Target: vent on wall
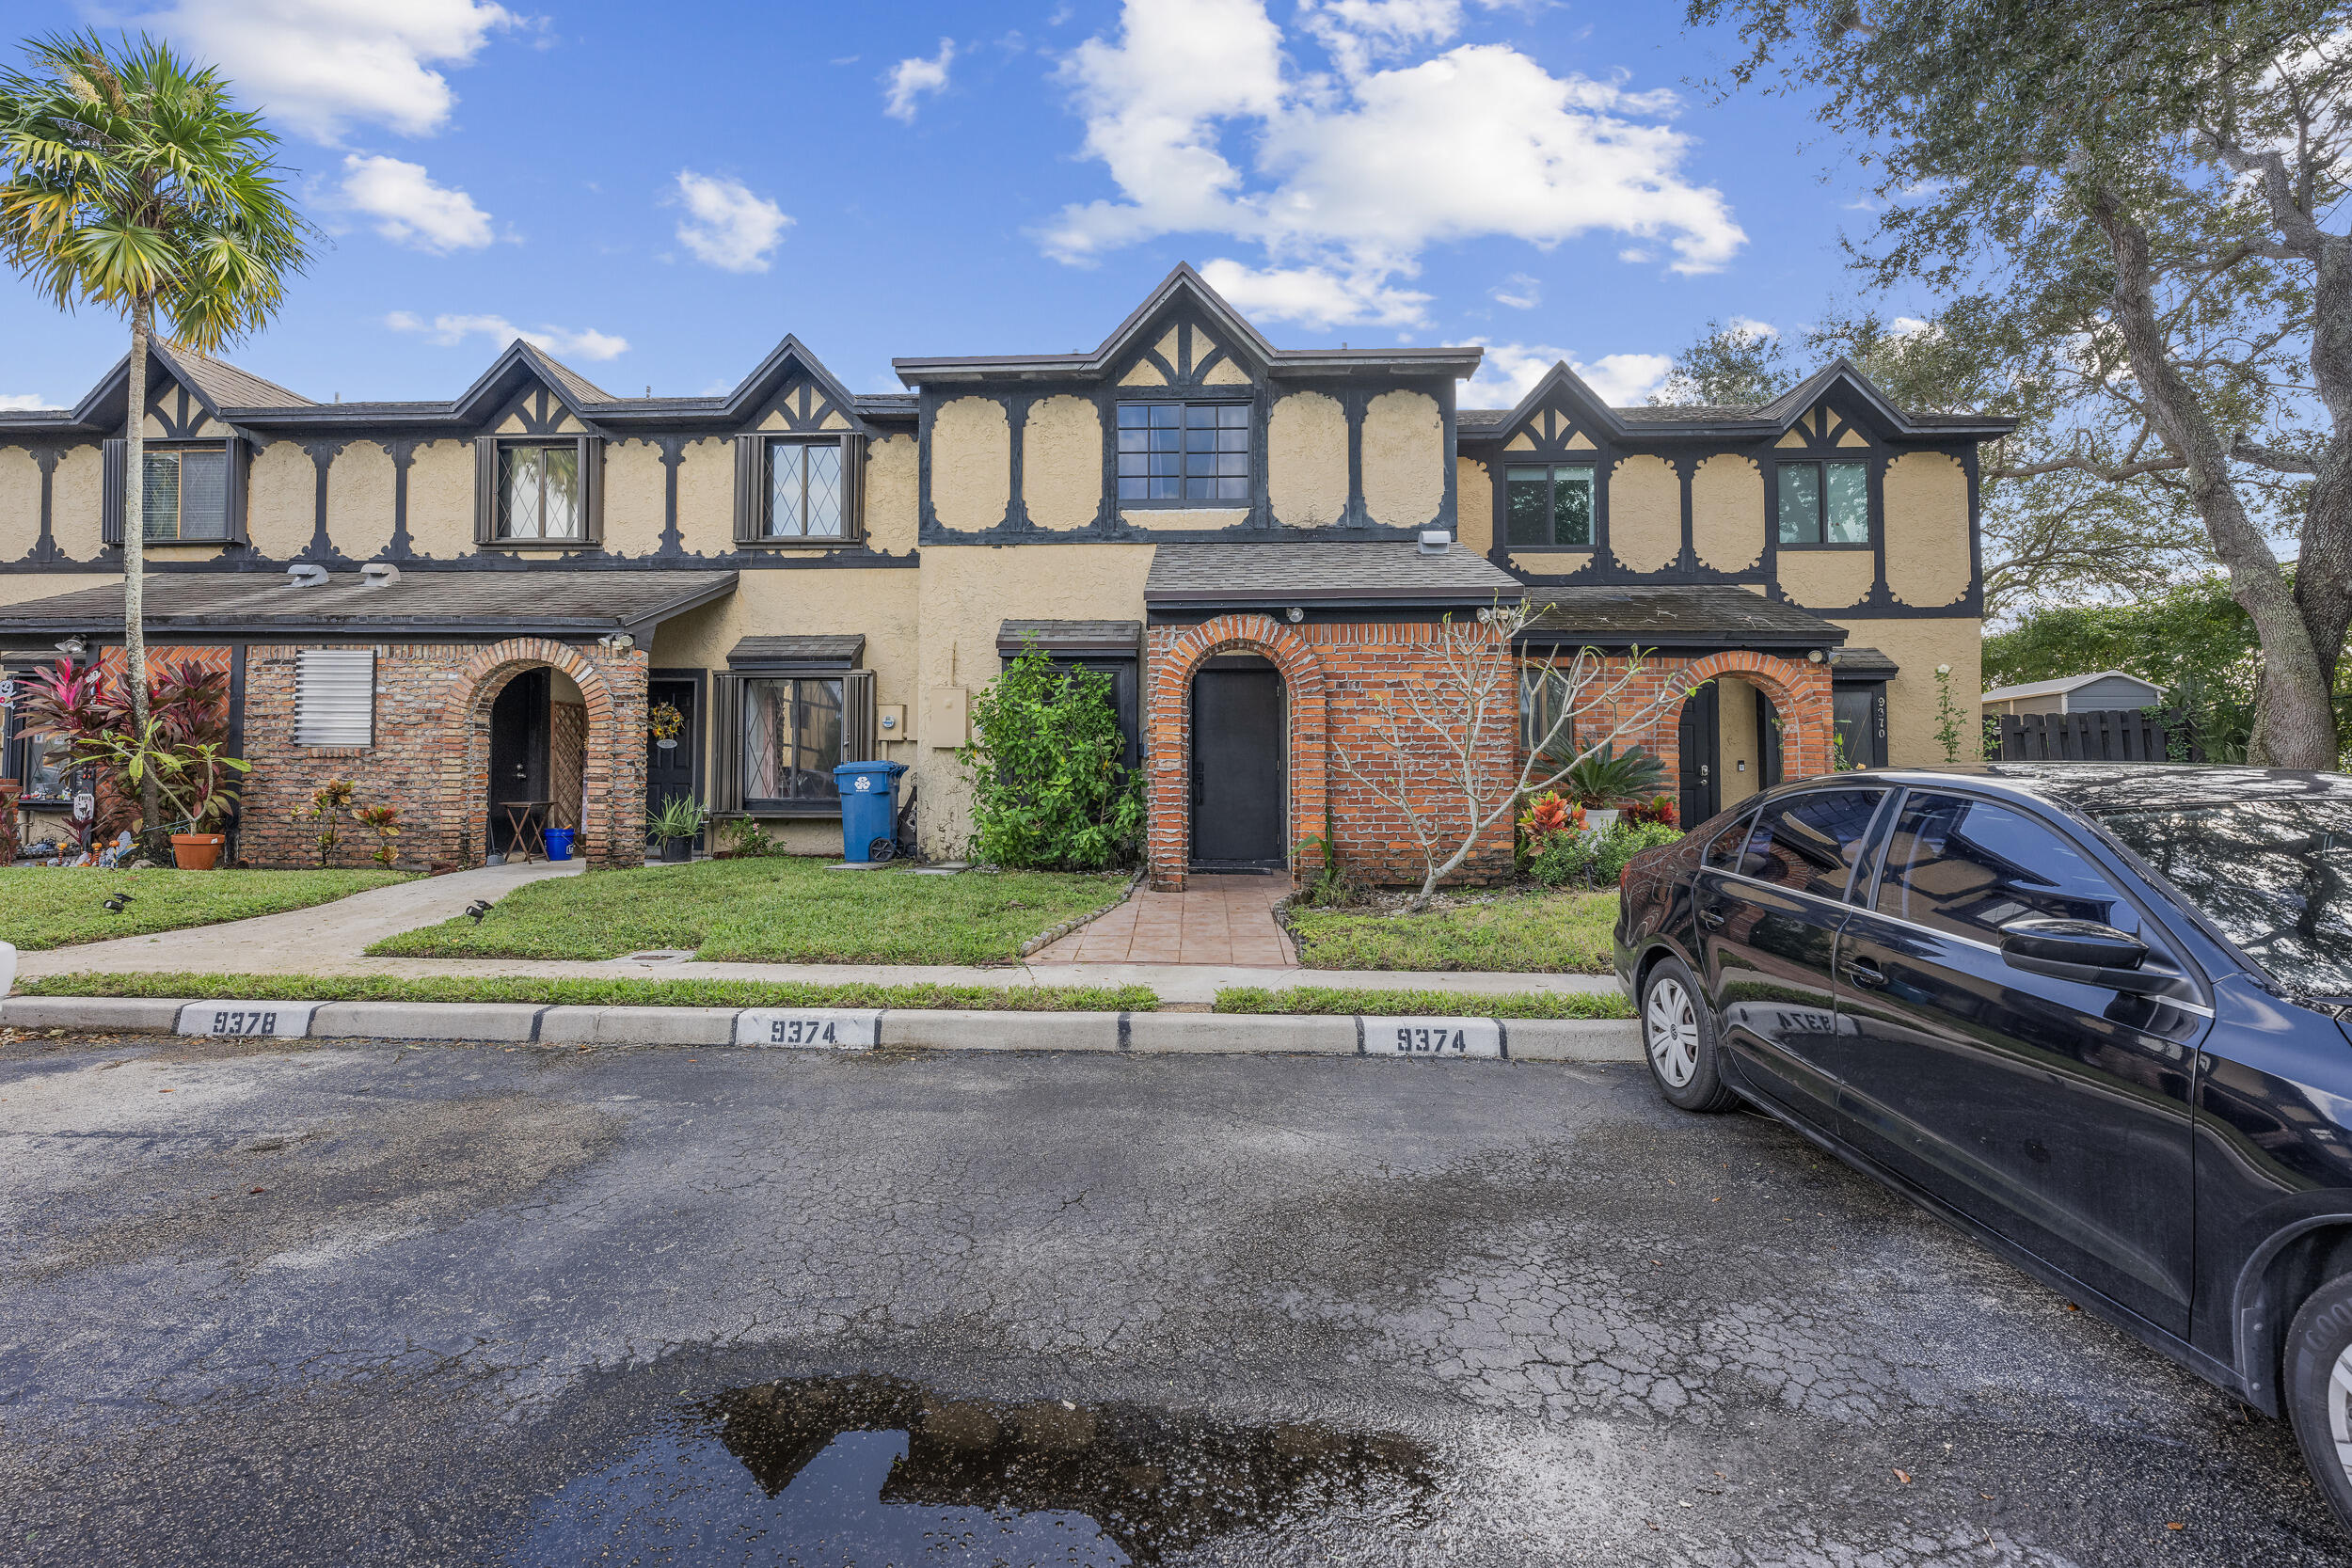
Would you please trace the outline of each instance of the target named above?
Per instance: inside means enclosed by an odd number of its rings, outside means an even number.
[[[365,748],[373,744],[374,649],[308,649],[297,653],[294,729],[295,745],[325,748]]]

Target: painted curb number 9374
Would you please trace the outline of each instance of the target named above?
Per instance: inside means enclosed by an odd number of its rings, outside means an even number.
[[[1362,1020],[1364,1053],[1428,1058],[1500,1058],[1505,1054],[1501,1028],[1494,1019],[1367,1017]]]

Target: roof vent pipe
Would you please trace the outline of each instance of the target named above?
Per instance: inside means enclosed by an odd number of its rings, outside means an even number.
[[[363,587],[372,589],[389,587],[399,580],[400,573],[396,565],[382,562],[373,562],[362,565],[360,573]]]
[[[299,588],[320,587],[326,585],[328,574],[324,566],[310,562],[297,562],[288,567],[287,571],[292,586]]]
[[[1453,538],[1446,531],[1433,529],[1420,531],[1418,542],[1418,552],[1424,555],[1443,555],[1448,551]]]

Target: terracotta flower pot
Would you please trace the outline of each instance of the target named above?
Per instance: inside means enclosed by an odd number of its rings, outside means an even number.
[[[195,870],[210,870],[215,868],[225,844],[225,836],[217,834],[175,834],[170,835],[175,864],[181,869]]]

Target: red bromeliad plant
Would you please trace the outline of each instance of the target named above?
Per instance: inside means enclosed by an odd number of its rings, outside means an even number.
[[[1645,802],[1635,802],[1623,809],[1623,820],[1631,824],[1656,823],[1670,827],[1678,826],[1678,809],[1676,800],[1670,795],[1661,794]]]
[[[149,727],[145,737],[134,737],[130,705],[98,663],[82,666],[62,658],[53,667],[27,676],[22,708],[25,734],[70,741],[69,766],[91,766],[98,774],[96,835],[108,840],[139,818],[139,783],[148,767],[129,761],[153,755],[156,780],[167,795],[193,784],[196,797],[185,815],[200,832],[206,820],[227,815],[237,798],[227,775],[244,770],[244,765],[222,754],[228,738],[228,674],[188,660],[166,668],[148,681]]]

